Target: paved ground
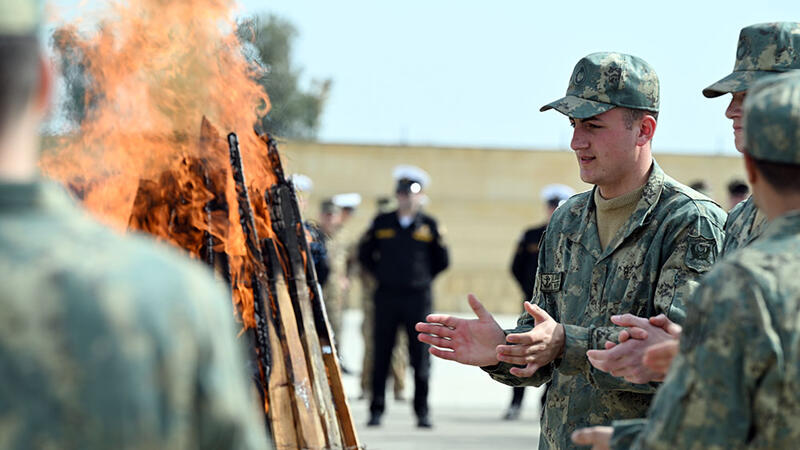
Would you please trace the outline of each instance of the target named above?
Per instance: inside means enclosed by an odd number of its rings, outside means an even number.
[[[502,446],[503,450],[534,449],[538,447],[540,389],[527,388],[521,419],[517,421],[505,421],[501,418],[511,399],[511,388],[493,381],[479,369],[432,357],[432,373],[429,397],[434,428],[429,430],[418,429],[410,400],[399,402],[388,399],[382,427],[366,427],[368,416],[368,401],[356,399],[360,393],[359,375],[344,375],[344,381],[354,419],[358,428],[360,440],[368,450],[443,449],[465,450],[484,449]],[[341,338],[342,352],[345,366],[359,372],[363,348],[360,332],[361,311],[349,310],[344,317],[344,330]],[[516,316],[499,316],[498,320],[504,328],[513,326]],[[405,396],[410,399],[413,392],[413,380],[409,372]],[[393,398],[389,386],[387,399]]]

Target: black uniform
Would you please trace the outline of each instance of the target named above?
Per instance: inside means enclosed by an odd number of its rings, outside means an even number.
[[[541,225],[543,226],[528,229],[523,234],[517,245],[517,248],[511,266],[511,271],[523,292],[524,297],[524,301],[529,301],[533,297],[533,293],[536,274],[538,266],[539,248],[539,243],[548,225]],[[524,387],[514,387],[510,409],[506,415],[506,419],[515,419],[519,416],[519,412],[524,396]]]
[[[526,230],[518,243],[514,258],[511,267],[512,274],[518,283],[523,292],[525,301],[532,299],[536,273],[538,266],[539,246],[539,242],[546,229],[546,225]]]
[[[376,278],[378,286],[375,293],[374,340],[375,357],[372,380],[372,399],[370,410],[373,415],[382,415],[385,404],[385,386],[398,327],[403,326],[408,334],[410,364],[414,369],[415,392],[414,397],[414,408],[418,417],[428,417],[427,393],[430,363],[426,345],[415,339],[415,324],[424,320],[432,308],[431,284],[436,275],[448,267],[448,252],[443,244],[435,219],[420,212],[407,228],[402,228],[396,211],[377,216],[359,245],[359,258],[362,266]]]

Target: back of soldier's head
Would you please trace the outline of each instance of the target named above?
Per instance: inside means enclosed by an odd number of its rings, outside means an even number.
[[[40,58],[39,33],[42,11],[42,0],[0,0],[0,137],[6,133],[11,123],[30,102],[39,81]]]
[[[759,81],[751,88],[745,101],[744,112],[745,153],[754,161],[755,165],[766,181],[778,191],[785,192],[800,193],[800,70],[767,77]]]

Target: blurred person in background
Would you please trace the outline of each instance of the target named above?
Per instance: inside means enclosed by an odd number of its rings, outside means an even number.
[[[369,272],[376,278],[377,286],[374,296],[375,309],[374,320],[374,351],[375,359],[373,367],[369,426],[380,425],[385,406],[385,386],[398,329],[402,327],[409,337],[408,342],[409,359],[414,372],[414,395],[413,406],[419,428],[431,428],[432,424],[429,413],[428,396],[430,362],[426,344],[411,338],[416,323],[425,319],[432,309],[432,282],[449,264],[448,252],[436,220],[421,211],[423,191],[429,183],[429,175],[415,166],[397,166],[393,173],[396,183],[397,211],[378,215],[362,239],[359,248],[359,259],[363,269]]]
[[[552,184],[544,187],[541,192],[541,197],[546,209],[545,223],[525,230],[518,241],[511,266],[511,271],[523,294],[523,302],[530,300],[533,296],[534,287],[539,255],[539,243],[555,210],[559,206],[576,192],[568,186],[560,184]],[[513,392],[511,403],[504,416],[504,420],[517,420],[520,415],[522,402],[524,397],[525,387],[520,386],[512,388]]]
[[[730,181],[727,187],[728,191],[728,207],[730,211],[737,205],[741,202],[747,199],[749,195],[749,187],[744,181],[737,179]]]
[[[360,399],[371,399],[372,373],[374,365],[374,297],[377,283],[374,277],[369,271],[360,269],[357,257],[357,245],[355,263],[359,268],[354,269],[361,286],[362,324],[361,328],[364,348],[362,364],[361,381],[361,392]],[[393,382],[393,390],[395,399],[399,401],[405,400],[404,393],[406,382],[406,372],[408,363],[407,336],[406,331],[401,328],[397,332],[397,341],[391,357],[390,372]],[[389,197],[379,197],[376,201],[377,214],[384,214],[389,213],[395,209],[394,201]]]
[[[326,199],[320,205],[320,214],[318,222],[310,224],[312,234],[316,239],[315,243],[324,247],[325,251],[327,272],[324,277],[324,283],[318,267],[318,275],[320,279],[327,316],[334,336],[334,342],[339,350],[338,339],[340,335],[342,316],[342,299],[339,293],[339,275],[344,271],[345,257],[343,249],[339,248],[338,243],[334,239],[341,225],[341,209],[330,199]]]
[[[344,363],[342,349],[342,330],[344,313],[351,305],[349,300],[352,282],[357,266],[354,262],[357,258],[357,240],[348,225],[361,202],[361,196],[357,193],[335,194],[331,199],[332,205],[339,210],[339,221],[332,234],[328,234],[327,246],[331,268],[327,285],[326,302],[330,299],[330,304],[338,309],[337,313],[336,322],[331,324],[336,334],[336,343],[342,373],[351,375],[351,371]]]
[[[697,180],[689,184],[689,187],[694,190],[710,198],[712,191],[708,183],[704,180]]]
[[[134,449],[169,448],[238,449],[268,448],[263,411],[258,411],[240,347],[236,344],[230,293],[214,279],[210,270],[176,251],[141,236],[122,236],[93,220],[56,184],[38,173],[39,127],[49,108],[54,80],[41,48],[42,2],[34,0],[0,0],[0,245],[0,311],[0,440],[0,447],[15,449],[44,448],[89,449],[119,448]]]
[[[320,286],[324,286],[327,282],[330,270],[327,251],[325,244],[325,237],[318,227],[311,221],[305,219],[307,206],[309,203],[314,184],[311,178],[305,175],[296,173],[291,175],[290,179],[294,187],[307,239],[309,243],[309,248]]]

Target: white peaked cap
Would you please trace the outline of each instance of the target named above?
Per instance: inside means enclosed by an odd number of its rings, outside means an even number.
[[[335,205],[344,208],[354,208],[360,205],[362,201],[361,195],[357,193],[343,193],[332,196],[332,200]]]
[[[425,189],[430,183],[430,177],[428,173],[421,168],[411,165],[398,165],[393,170],[392,175],[395,180],[408,179],[416,182],[420,184]]]
[[[311,192],[313,189],[313,182],[310,177],[298,173],[290,175],[290,179],[293,184],[296,191],[305,192]]]
[[[567,185],[559,184],[549,184],[544,187],[541,192],[541,197],[543,201],[549,201],[553,199],[558,199],[559,202],[566,200],[575,194],[575,190]]]

